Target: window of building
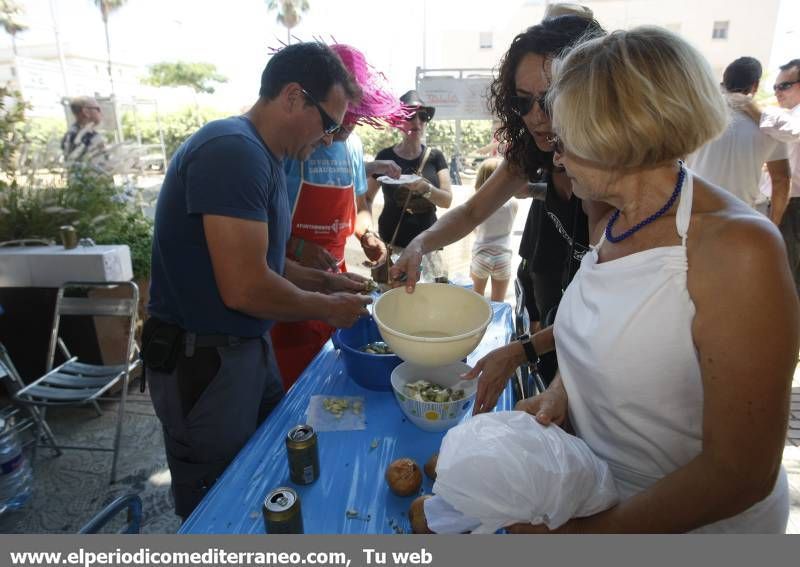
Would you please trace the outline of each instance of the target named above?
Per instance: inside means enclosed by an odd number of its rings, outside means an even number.
[[[712,34],[712,39],[728,39],[729,21],[715,21],[713,25]]]
[[[491,49],[493,46],[493,32],[481,32],[479,40],[481,49]]]

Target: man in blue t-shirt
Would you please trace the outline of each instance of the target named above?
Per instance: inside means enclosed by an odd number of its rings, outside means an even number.
[[[271,57],[262,75],[259,99],[245,115],[211,122],[190,137],[173,156],[159,196],[156,213],[149,310],[150,316],[143,333],[143,355],[155,410],[162,423],[177,515],[185,519],[284,394],[268,332],[274,321],[322,320],[335,327],[349,327],[365,312],[368,299],[354,293],[364,289],[364,278],[307,268],[284,258],[290,231],[290,210],[282,162],[284,158],[305,159],[321,144],[329,145],[350,101],[358,99],[360,92],[335,53],[321,43],[302,43],[286,47]]]

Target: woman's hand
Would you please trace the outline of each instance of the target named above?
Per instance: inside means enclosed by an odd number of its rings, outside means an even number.
[[[547,390],[541,394],[519,401],[515,406],[514,410],[527,412],[535,417],[536,421],[545,426],[552,424],[560,426],[564,424],[567,416],[568,404],[567,392],[564,388],[559,375],[558,374]]]
[[[293,238],[290,244],[290,249],[295,258],[302,266],[319,269],[327,271],[338,271],[339,260],[325,248],[313,242]]]
[[[402,170],[393,160],[375,160],[366,164],[365,163],[366,176],[370,177],[374,175],[384,175],[396,179],[400,177]]]
[[[405,284],[407,293],[413,293],[417,282],[420,276],[420,271],[423,254],[422,244],[418,236],[406,247],[397,261],[389,270],[390,278],[393,287],[399,287]]]
[[[430,182],[426,178],[422,178],[414,182],[403,185],[403,187],[407,188],[412,194],[422,195],[430,191],[434,188]]]
[[[521,343],[515,341],[507,345],[494,350],[479,360],[470,371],[461,376],[465,379],[478,379],[477,391],[472,415],[488,412],[494,409],[498,399],[509,379],[515,371],[526,359]]]
[[[369,261],[364,263],[368,268],[382,264],[386,261],[387,253],[387,249],[385,244],[376,233],[368,230],[361,238],[360,243],[365,254]]]

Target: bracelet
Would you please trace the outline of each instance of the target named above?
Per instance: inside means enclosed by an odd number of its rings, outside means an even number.
[[[428,188],[425,193],[424,192],[421,196],[426,199],[430,199],[434,187],[429,182],[428,187]]]
[[[301,259],[303,250],[304,248],[305,241],[302,239],[297,239],[297,243],[294,251],[294,255],[297,260]]]

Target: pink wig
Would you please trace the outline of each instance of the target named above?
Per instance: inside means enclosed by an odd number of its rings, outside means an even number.
[[[335,43],[329,46],[340,58],[362,90],[362,96],[359,102],[350,104],[344,119],[344,124],[367,124],[376,128],[380,128],[387,124],[391,125],[407,117],[408,112],[398,98],[391,94],[386,85],[386,77],[371,66],[360,51],[346,44]]]

